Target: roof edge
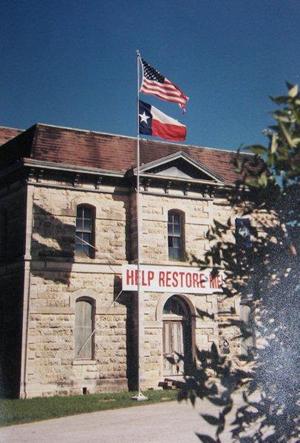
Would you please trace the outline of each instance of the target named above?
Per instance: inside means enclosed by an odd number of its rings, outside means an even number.
[[[56,125],[39,122],[37,122],[35,126],[41,126],[60,129],[79,132],[89,134],[90,133],[108,136],[124,138],[132,140],[136,140],[138,137],[136,136],[131,136],[113,133],[76,128],[66,126]],[[197,145],[193,144],[186,144],[174,142],[158,140],[149,139],[144,137],[139,137],[139,139],[143,141],[177,146],[181,146],[184,148],[198,148],[203,149],[220,151],[229,153],[233,155],[237,153],[237,151],[229,149]],[[252,155],[247,153],[240,153],[243,155]]]
[[[6,129],[18,131],[24,131],[24,129],[12,127],[10,126],[6,126],[0,125],[0,129]]]

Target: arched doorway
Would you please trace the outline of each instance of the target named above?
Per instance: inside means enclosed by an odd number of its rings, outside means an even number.
[[[167,377],[174,376],[181,376],[188,373],[192,362],[192,325],[190,311],[185,301],[177,295],[174,295],[167,300],[163,309],[163,376]]]

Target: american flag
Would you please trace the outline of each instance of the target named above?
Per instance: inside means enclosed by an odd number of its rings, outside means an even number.
[[[143,70],[143,77],[140,92],[147,94],[153,95],[158,97],[165,101],[177,103],[181,109],[185,110],[186,104],[189,98],[180,90],[180,88],[173,83],[148,64],[145,60],[141,59]]]

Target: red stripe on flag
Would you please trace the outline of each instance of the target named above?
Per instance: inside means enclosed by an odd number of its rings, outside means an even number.
[[[158,83],[153,83],[146,81],[145,80],[141,88],[142,89],[144,89],[151,90],[168,94],[181,98],[186,101],[186,98],[182,95],[180,91],[179,91],[175,88],[166,85],[156,84]]]
[[[184,108],[188,100],[188,97],[184,95],[182,91],[178,87],[172,83],[167,79],[165,79],[164,83],[160,83],[156,81],[144,78],[140,90],[140,92],[147,94],[156,96],[166,101],[177,103],[179,104],[179,106]]]
[[[186,138],[186,127],[184,126],[179,126],[171,124],[162,123],[158,120],[152,119],[152,136],[157,136],[168,140],[179,141],[184,141]]]
[[[182,91],[173,84],[165,80],[164,84],[153,80],[145,79],[144,79],[143,83],[148,85],[151,86],[155,86],[163,88],[161,89],[166,89],[170,90],[177,91],[178,94],[183,95]]]
[[[187,101],[186,99],[182,99],[181,97],[177,97],[176,95],[162,92],[153,88],[142,87],[140,91],[141,92],[147,94],[156,96],[166,101],[168,101],[181,104],[181,105],[185,105]]]

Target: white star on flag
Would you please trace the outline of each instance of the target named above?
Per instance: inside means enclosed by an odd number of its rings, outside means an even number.
[[[146,122],[144,123],[148,124],[147,120],[151,117],[147,116],[145,112],[143,114],[139,114],[141,124],[142,122]]]

